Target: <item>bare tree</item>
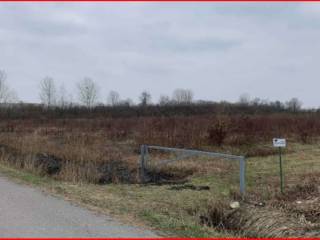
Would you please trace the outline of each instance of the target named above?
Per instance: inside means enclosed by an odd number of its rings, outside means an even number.
[[[180,104],[188,104],[192,103],[193,99],[193,94],[192,90],[188,89],[177,89],[175,90],[174,90],[172,98],[175,103]]]
[[[6,82],[7,76],[6,72],[2,70],[0,70],[0,103],[10,103],[17,102],[18,100],[17,96],[14,90],[10,89]]]
[[[258,106],[262,104],[263,102],[263,100],[257,97],[256,97],[250,101],[250,105],[254,106]]]
[[[46,106],[49,107],[55,104],[56,102],[56,89],[55,84],[53,78],[49,77],[45,77],[45,78],[41,80],[39,87],[40,87],[40,91],[39,95],[42,103]]]
[[[111,105],[111,106],[115,106],[119,105],[121,100],[120,101],[120,96],[118,92],[114,91],[110,91],[107,99],[107,103]]]
[[[89,108],[93,107],[96,102],[98,98],[98,89],[95,82],[90,78],[87,77],[80,81],[77,86],[78,88],[78,97],[80,102],[84,105]]]
[[[171,102],[170,97],[165,95],[161,95],[159,101],[159,105],[164,106],[165,105],[169,105]]]
[[[140,105],[145,106],[150,104],[151,102],[151,94],[149,92],[145,91],[143,91],[140,96],[139,99],[140,97]]]
[[[244,93],[240,95],[239,99],[239,103],[242,105],[249,105],[250,103],[250,95],[248,93]]]
[[[2,102],[5,97],[6,93],[8,90],[8,86],[6,84],[6,80],[7,76],[5,71],[1,70],[0,71],[0,101]]]
[[[4,101],[4,103],[17,103],[19,99],[18,100],[18,96],[16,92],[17,91],[12,90],[14,89],[9,89],[7,93],[6,97]]]
[[[298,98],[293,98],[287,102],[286,101],[286,105],[287,109],[288,109],[293,112],[298,112],[300,109],[301,111],[302,103]]]
[[[128,106],[129,107],[134,105],[134,103],[132,99],[128,98],[124,100],[121,100],[119,103],[120,106]]]
[[[282,110],[286,107],[285,106],[281,101],[277,100],[275,101],[270,103],[270,107],[271,106],[276,109],[276,111]]]
[[[64,84],[62,84],[59,89],[58,94],[58,106],[62,108],[65,108],[68,104],[70,101],[68,99],[67,92],[65,88]]]
[[[69,92],[68,97],[68,105],[67,103],[68,107],[73,107],[75,105],[74,100],[74,98],[71,92],[70,94]]]

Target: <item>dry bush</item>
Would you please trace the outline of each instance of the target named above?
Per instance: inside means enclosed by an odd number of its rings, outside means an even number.
[[[320,216],[320,205],[318,181],[317,179],[312,180],[312,177],[303,183],[295,185],[286,190],[285,194],[279,194],[274,197],[269,203],[272,207],[280,209],[286,213],[301,219],[306,222],[311,224],[310,229],[314,229],[315,226],[319,232]]]
[[[313,118],[307,117],[309,118],[301,118],[296,120],[296,134],[299,141],[305,144],[310,143],[312,142],[317,133],[317,128],[319,125],[317,126],[317,120]]]
[[[198,115],[159,117],[139,117],[133,116],[126,118],[95,118],[87,119],[83,118],[57,119],[40,118],[34,119],[28,118],[21,120],[0,120],[0,143],[18,150],[23,154],[29,154],[46,153],[64,160],[68,168],[61,171],[60,178],[76,181],[83,178],[95,183],[101,174],[98,169],[106,169],[107,163],[113,163],[108,167],[121,176],[121,169],[127,168],[132,177],[137,170],[138,150],[140,144],[148,144],[173,147],[203,149],[215,151],[219,151],[251,156],[263,156],[275,153],[268,147],[264,147],[262,143],[269,143],[273,137],[278,136],[289,138],[295,141],[309,142],[320,135],[320,119],[318,115],[306,114],[286,114],[254,115],[222,115],[218,117],[211,115]],[[111,181],[123,181],[113,176]],[[119,162],[119,166],[115,168],[115,162]]]
[[[257,238],[268,238],[314,236],[319,237],[320,233],[319,228],[306,221],[301,221],[298,216],[292,216],[292,214],[285,212],[279,209],[268,206],[260,207],[262,206],[256,206],[242,202],[240,208],[232,209],[228,206],[227,201],[219,200],[221,201],[211,201],[208,205],[207,210],[204,214],[200,215],[200,222],[221,231],[231,231],[241,236]]]
[[[208,139],[209,143],[220,146],[223,144],[228,134],[229,130],[229,123],[227,119],[225,118],[218,118],[208,129]]]
[[[244,145],[252,145],[263,142],[269,142],[273,137],[280,136],[304,142],[307,142],[315,137],[320,135],[320,119],[319,115],[305,114],[298,115],[294,114],[282,113],[284,114],[254,115],[221,115],[218,117],[211,115],[176,116],[164,117],[145,117],[113,118],[71,119],[37,119],[9,120],[0,122],[0,132],[7,133],[11,132],[24,134],[33,132],[35,129],[39,129],[40,135],[57,137],[67,133],[71,134],[84,133],[103,133],[106,139],[116,141],[124,141],[131,140],[136,144],[150,144],[175,147],[196,148],[201,148],[207,144],[209,139],[210,144],[239,146]]]
[[[225,226],[229,229],[236,230],[238,233],[247,237],[273,238],[280,237],[285,237],[304,236],[307,231],[307,225],[299,222],[296,218],[289,216],[291,215],[286,214],[279,210],[273,208],[267,207],[244,206],[231,212],[226,219]]]
[[[224,230],[228,227],[225,226],[226,221],[227,221],[229,205],[228,207],[228,201],[224,200],[211,199],[207,204],[207,208],[204,213],[203,213],[199,216],[201,224],[211,226],[209,227],[214,227],[220,230]]]

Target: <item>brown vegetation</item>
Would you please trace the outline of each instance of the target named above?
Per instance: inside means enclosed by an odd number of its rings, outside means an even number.
[[[319,204],[319,189],[316,182],[310,182],[299,185],[296,185],[287,190],[285,194],[278,194],[272,199],[265,201],[261,199],[259,201],[250,199],[249,195],[239,208],[233,209],[228,205],[228,201],[216,200],[209,201],[207,212],[200,216],[200,222],[223,231],[229,230],[246,237],[273,238],[276,237],[320,237],[319,226],[320,228],[319,215],[320,211]]]
[[[291,236],[317,236],[317,224],[314,219],[318,217],[319,210],[314,187],[307,191],[305,186],[291,191],[303,194],[293,200],[277,198],[279,183],[276,154],[277,150],[271,146],[273,137],[284,137],[288,139],[290,147],[286,150],[292,161],[287,161],[285,167],[290,166],[286,172],[286,191],[292,196],[290,189],[307,176],[313,169],[312,176],[316,176],[316,167],[308,167],[308,164],[316,164],[318,155],[313,151],[305,157],[304,152],[311,143],[315,145],[320,134],[320,116],[316,113],[274,113],[272,114],[223,114],[154,116],[58,118],[41,118],[9,119],[0,121],[0,158],[1,162],[18,168],[22,168],[41,175],[46,175],[58,180],[64,180],[69,183],[93,183],[97,184],[114,183],[138,183],[139,144],[147,144],[185,148],[193,148],[213,151],[226,152],[247,156],[247,184],[250,200],[241,210],[233,211],[229,210],[230,193],[238,197],[239,183],[237,162],[193,158],[163,167],[149,168],[148,176],[151,182],[162,183],[180,183],[172,186],[150,184],[146,186],[121,184],[118,188],[124,188],[120,195],[128,198],[127,204],[132,204],[143,196],[140,205],[144,206],[145,202],[150,202],[147,208],[140,209],[145,217],[155,218],[161,216],[161,224],[168,223],[168,219],[184,223],[186,219],[197,227],[201,226],[200,222],[220,231],[227,231],[232,234],[256,237]],[[166,159],[166,155],[150,152],[150,156],[156,159]],[[265,197],[264,192],[270,195],[262,207],[256,204]],[[268,231],[261,231],[261,224],[269,224]],[[104,195],[100,193],[101,197],[99,204],[106,206]],[[102,186],[87,184],[93,188],[99,187],[99,191],[106,191]],[[305,207],[295,204],[298,199],[303,202]],[[302,223],[298,222],[302,215],[307,222]],[[292,144],[297,144],[303,149],[294,149]],[[224,202],[214,201],[223,197]],[[107,188],[117,188],[111,184]],[[164,190],[162,194],[158,193],[159,189]],[[308,179],[307,185],[314,180]],[[287,230],[281,227],[286,224]],[[165,210],[159,212],[155,208]],[[168,196],[173,198],[168,202]],[[150,195],[154,195],[151,202]],[[118,200],[112,204],[118,204]]]
[[[265,156],[277,153],[270,145],[271,139],[275,137],[285,137],[291,141],[305,143],[309,143],[315,140],[320,134],[320,115],[308,113],[295,114],[285,113],[279,113],[270,115],[261,114],[257,115],[205,115],[183,116],[157,117],[148,116],[142,117],[116,118],[89,118],[35,119],[31,118],[4,120],[0,121],[0,144],[9,147],[22,154],[32,155],[47,154],[61,160],[62,170],[52,175],[62,179],[76,181],[101,182],[136,182],[138,169],[137,165],[139,150],[139,145],[144,144],[158,145],[171,147],[190,148],[228,152],[241,155],[252,156]],[[19,163],[18,166],[27,166],[28,164]]]

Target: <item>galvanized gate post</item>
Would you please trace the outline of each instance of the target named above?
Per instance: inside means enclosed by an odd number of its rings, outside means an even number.
[[[143,145],[145,146],[144,159],[144,168],[146,169],[148,165],[149,156],[149,152],[148,145]]]
[[[240,192],[243,197],[245,193],[246,181],[245,183],[246,167],[246,161],[245,157],[244,157],[240,159]]]

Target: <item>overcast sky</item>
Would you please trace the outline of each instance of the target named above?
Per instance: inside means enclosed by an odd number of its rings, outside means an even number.
[[[251,96],[272,100],[286,100],[292,97],[300,98],[306,107],[320,107],[320,3],[153,3],[82,3],[0,3],[0,68],[7,72],[8,82],[17,92],[20,100],[31,102],[39,102],[38,84],[40,80],[46,76],[54,78],[58,86],[64,84],[67,90],[73,94],[76,100],[75,83],[87,76],[92,78],[99,85],[101,101],[105,102],[109,90],[118,91],[122,98],[133,98],[136,102],[141,91],[148,90],[156,102],[161,94],[170,95],[175,88],[189,88],[193,90],[196,99],[236,101],[242,93],[247,93]]]

